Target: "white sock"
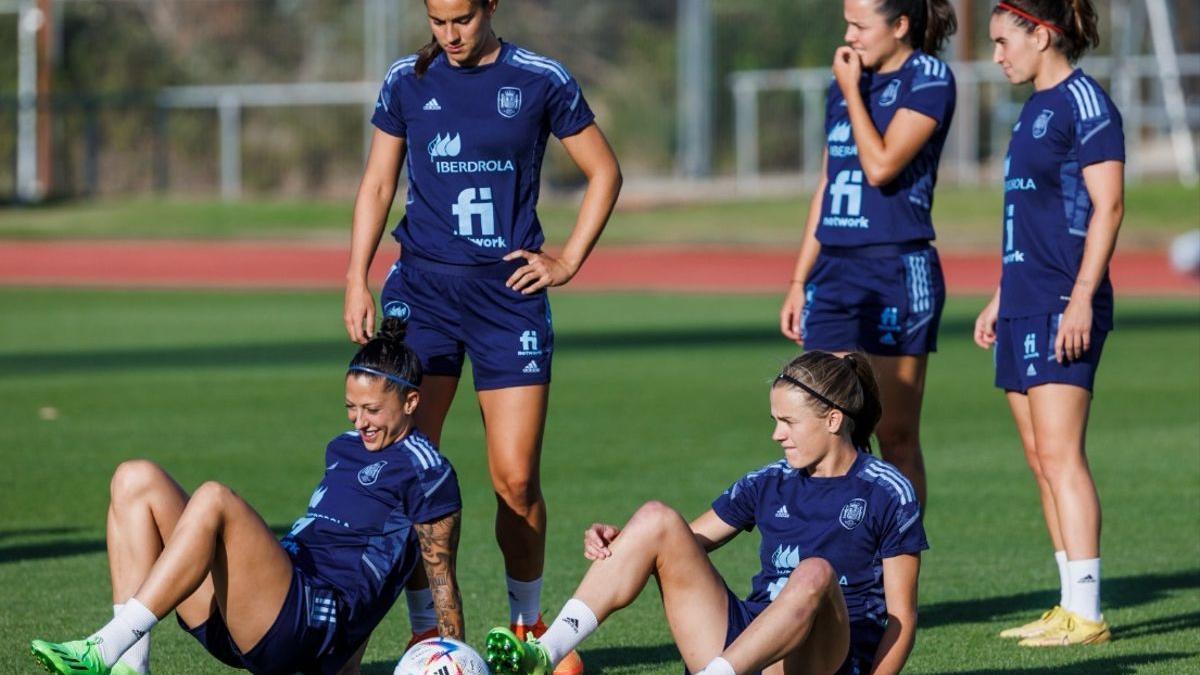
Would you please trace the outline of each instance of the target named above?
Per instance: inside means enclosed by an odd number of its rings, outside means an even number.
[[[564,606],[551,625],[538,641],[549,653],[551,663],[557,665],[561,660],[595,631],[598,626],[598,621],[593,611],[582,601],[572,598]]]
[[[721,657],[717,657],[710,662],[704,669],[695,675],[736,675],[735,671],[729,663]]]
[[[149,666],[151,635],[147,633],[122,654],[119,660],[141,675],[147,675],[150,671]],[[124,607],[124,604],[113,604],[114,617],[118,615]]]
[[[414,634],[423,633],[438,627],[438,622],[432,595],[431,588],[414,590],[405,590],[411,629]]]
[[[99,652],[106,666],[110,668],[116,664],[122,655],[141,639],[149,634],[154,625],[158,622],[158,618],[139,601],[131,597],[109,623],[90,637],[96,644]]]
[[[540,615],[540,600],[542,584],[542,577],[525,582],[506,576],[506,579],[510,609],[510,623],[533,627]]]
[[[1100,602],[1100,558],[1080,560],[1073,560],[1068,562],[1068,568],[1070,583],[1069,610],[1092,621],[1097,621],[1101,619]]]
[[[1065,609],[1070,605],[1070,576],[1068,572],[1067,556],[1065,551],[1055,551],[1054,555],[1058,570],[1060,582],[1060,600],[1059,605]]]

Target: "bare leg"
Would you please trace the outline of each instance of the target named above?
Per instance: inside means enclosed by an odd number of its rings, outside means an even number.
[[[194,593],[211,573],[217,601],[231,636],[240,649],[247,652],[256,645],[274,622],[286,598],[293,571],[291,560],[260,516],[230,489],[218,483],[208,482],[198,488],[179,517],[161,555],[134,596],[158,617],[163,617]]]
[[[114,604],[122,604],[129,600],[145,580],[163,550],[187,504],[188,495],[161,467],[144,459],[123,462],[115,471],[110,486],[111,499],[107,523],[107,543]],[[205,622],[215,609],[213,584],[210,576],[175,609],[182,619],[192,627]]]
[[[547,523],[546,508],[540,487],[540,454],[549,393],[548,384],[481,391],[478,395],[486,432],[489,467],[497,502],[495,533],[505,561],[506,574],[513,579],[528,581],[542,577]]]
[[[927,355],[891,357],[870,355],[870,362],[877,376],[883,408],[882,417],[876,429],[883,459],[895,465],[912,484],[923,509],[926,502],[926,476],[920,440],[920,423],[928,360]]]
[[[1065,550],[1054,497],[1038,456],[1038,452],[1028,398],[1028,396],[1014,392],[1007,392],[1007,397],[1021,440],[1027,462],[1034,475],[1039,492],[1044,518],[1054,551],[1061,551]]]
[[[449,376],[424,376],[420,390],[421,397],[420,404],[414,414],[416,425],[435,445],[439,445],[444,424],[455,395],[460,378]]]
[[[777,597],[726,650],[723,656],[738,673],[762,669],[769,664],[775,664],[766,670],[767,675],[800,674],[823,674],[836,672],[844,661],[849,648],[850,634],[848,611],[832,566],[823,558],[807,558],[793,571],[787,584]]]
[[[674,510],[659,502],[649,502],[636,512],[610,547],[612,556],[592,564],[574,595],[591,609],[599,621],[632,603],[638,596],[651,576],[657,577],[661,590],[666,617],[685,663],[692,672],[697,672],[722,652],[727,626],[727,597],[725,584],[694,537],[686,521]]]
[[[1069,560],[1097,559],[1100,554],[1101,510],[1098,496],[1085,454],[1085,438],[1091,395],[1087,390],[1072,385],[1046,384],[1031,389],[1028,396],[1038,458],[1053,497],[1064,547]]]

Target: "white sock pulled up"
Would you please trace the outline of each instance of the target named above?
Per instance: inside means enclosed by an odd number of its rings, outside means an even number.
[[[119,660],[141,675],[147,675],[150,671],[149,664],[151,640],[151,634],[147,633],[122,654]],[[113,604],[114,617],[120,614],[125,604]]]
[[[1055,551],[1054,555],[1059,574],[1060,584],[1060,600],[1059,605],[1065,609],[1069,607],[1070,591],[1071,584],[1067,564],[1067,555],[1065,551]]]
[[[694,675],[737,675],[729,662],[721,657],[716,657],[702,670]]]
[[[411,629],[414,634],[423,633],[438,627],[438,623],[431,588],[414,590],[406,590],[406,599]]]
[[[542,577],[529,581],[520,581],[507,576],[506,580],[510,610],[510,623],[528,626],[533,626],[538,620],[541,610],[540,602],[542,586]]]
[[[1100,600],[1100,558],[1067,561],[1070,584],[1069,604],[1067,608],[1072,612],[1092,621],[1097,621],[1101,619]]]
[[[120,660],[121,656],[143,638],[148,636],[153,626],[157,624],[158,618],[139,601],[134,597],[124,604],[111,621],[89,638],[93,640],[106,666],[110,668]]]
[[[552,664],[556,665],[567,655],[595,631],[599,623],[593,611],[582,601],[572,598],[565,605],[548,629],[537,641],[546,648]]]

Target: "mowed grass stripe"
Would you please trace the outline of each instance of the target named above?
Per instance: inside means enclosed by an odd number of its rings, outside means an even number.
[[[5,290],[0,302],[0,451],[6,470],[0,473],[0,597],[10,610],[0,614],[0,672],[26,672],[30,637],[77,638],[111,615],[103,537],[108,474],[121,459],[144,455],[162,463],[189,488],[211,478],[233,485],[282,533],[300,513],[321,474],[324,442],[347,427],[341,408],[341,374],[354,348],[342,336],[339,295],[314,293],[208,293]],[[1056,577],[1034,490],[1001,395],[991,387],[991,356],[970,344],[969,329],[981,300],[952,301],[931,368],[924,426],[931,504],[926,524],[933,547],[923,560],[921,630],[909,673],[1200,672],[1200,379],[1200,308],[1187,301],[1122,301],[1100,374],[1088,448],[1105,506],[1104,594],[1116,641],[1094,649],[1029,652],[992,637],[1004,626],[1037,613],[1054,602]],[[566,599],[585,568],[579,534],[592,521],[622,522],[643,500],[660,499],[693,516],[743,472],[777,458],[767,412],[767,384],[795,350],[775,334],[777,299],[771,297],[568,295],[555,298],[557,354],[543,473],[551,520],[546,606],[551,613]],[[501,564],[492,536],[493,503],[482,452],[482,434],[468,378],[446,428],[444,449],[459,471],[466,499],[461,574],[472,643],[507,616]],[[652,586],[632,608],[609,621],[583,650],[591,673],[679,673],[678,660]],[[158,673],[225,673],[170,621],[155,632],[154,664]],[[390,673],[408,635],[402,603],[378,630],[367,653],[368,673]],[[735,591],[744,593],[757,564],[757,536],[743,535],[713,557]]]

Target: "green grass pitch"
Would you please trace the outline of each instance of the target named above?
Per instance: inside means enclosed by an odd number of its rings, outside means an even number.
[[[327,439],[346,429],[340,380],[353,349],[342,336],[339,293],[119,292],[5,289],[0,295],[0,601],[0,672],[31,672],[28,639],[81,637],[111,616],[103,536],[108,474],[124,458],[149,457],[159,461],[189,488],[208,478],[231,484],[282,531],[299,515],[322,472],[322,450]],[[956,299],[943,320],[941,351],[931,362],[923,432],[931,495],[926,524],[931,542],[921,577],[921,626],[909,669],[911,673],[1200,673],[1200,308],[1194,300],[1122,301],[1100,373],[1088,449],[1104,506],[1104,604],[1116,638],[1108,646],[1032,652],[992,637],[997,631],[1053,604],[1057,579],[1032,484],[1001,395],[991,387],[991,357],[970,344],[969,329],[981,300]],[[551,520],[545,605],[552,614],[568,596],[585,568],[579,535],[593,521],[623,522],[641,502],[655,497],[693,516],[741,473],[777,458],[768,417],[767,382],[795,351],[775,333],[777,299],[769,297],[559,294],[555,299],[558,344],[544,463],[544,484]],[[483,457],[481,427],[467,382],[445,431],[444,449],[460,472],[466,504],[460,571],[471,642],[478,645],[488,626],[508,621],[501,564],[491,531],[493,506]],[[639,602],[604,625],[582,651],[590,673],[679,673],[680,668],[652,583]],[[157,673],[215,673],[223,670],[169,621],[155,631],[153,664]],[[369,673],[389,674],[409,633],[402,602],[373,637],[365,662]],[[745,592],[755,568],[757,537],[745,534],[713,557],[735,591]]]

